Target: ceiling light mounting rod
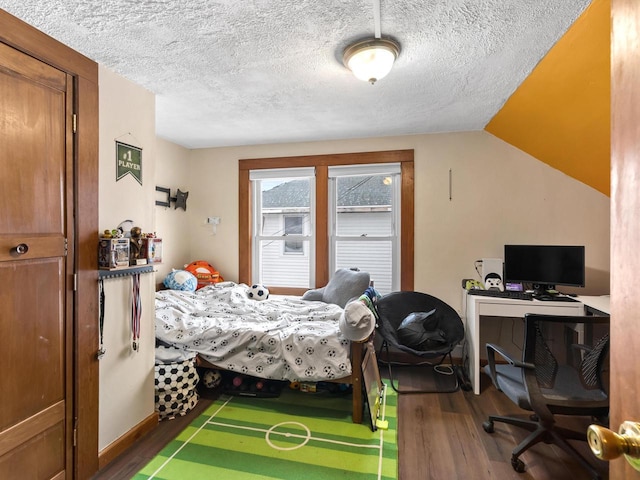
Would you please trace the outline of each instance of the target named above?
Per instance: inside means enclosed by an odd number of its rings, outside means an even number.
[[[360,40],[348,46],[343,53],[343,62],[346,67],[349,68],[358,79],[374,84],[389,73],[400,52],[400,46],[397,42],[390,38],[381,39],[380,16],[380,0],[373,0],[373,4],[375,29],[375,38],[368,37]]]
[[[381,31],[380,8],[380,0],[373,0],[373,10],[375,38],[380,40],[381,36]]]

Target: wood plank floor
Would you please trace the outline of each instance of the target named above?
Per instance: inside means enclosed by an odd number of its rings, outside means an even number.
[[[497,414],[528,417],[527,413],[515,406],[500,392],[496,391],[487,376],[482,375],[482,393],[478,397],[471,392],[458,391],[446,394],[401,394],[398,403],[399,480],[507,479],[528,480],[579,480],[591,478],[587,471],[557,446],[540,443],[521,456],[526,465],[526,472],[518,474],[512,468],[510,462],[511,451],[528,433],[516,427],[495,423],[495,433],[489,434],[482,429],[482,424],[489,414]],[[163,422],[152,432],[94,476],[93,480],[129,479],[152,458],[169,441],[175,436],[211,403],[211,398],[202,398],[194,410],[184,417]],[[404,388],[423,387],[424,370],[404,369],[398,374]],[[574,446],[596,466],[604,479],[608,478],[608,464],[597,460],[592,456],[586,443],[575,442]],[[572,420],[572,424],[585,429],[589,424],[589,419]]]

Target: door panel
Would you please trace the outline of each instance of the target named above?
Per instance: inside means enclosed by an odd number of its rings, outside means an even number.
[[[32,57],[27,56],[5,44],[0,43],[0,56],[3,60],[0,69],[5,70],[7,74],[20,75],[31,80],[60,91],[64,91],[66,83],[66,74]]]
[[[25,479],[30,478],[51,479],[60,474],[60,479],[64,478],[64,425],[60,423],[44,431],[18,446],[11,455],[0,457],[0,478],[7,479]],[[39,460],[34,463],[34,457]],[[28,477],[24,472],[29,472]]]
[[[0,370],[0,390],[3,394],[0,412],[0,478],[59,479],[71,477],[72,434],[71,430],[72,380],[71,348],[73,299],[67,272],[74,271],[66,245],[71,242],[72,220],[73,171],[71,164],[69,117],[72,96],[67,75],[5,45],[0,44],[0,190],[0,296],[0,348],[4,364],[12,367]]]
[[[0,118],[0,144],[2,148],[2,174],[0,178],[0,191],[4,193],[0,198],[0,232],[28,234],[55,233],[64,234],[64,176],[66,98],[64,90],[59,90],[60,81],[53,86],[46,84],[52,74],[43,77],[27,78],[23,76],[36,69],[27,67],[37,61],[20,53],[25,59],[25,65],[14,65],[18,70],[9,70],[1,54],[11,51],[13,57],[19,53],[0,43],[0,66],[0,98],[2,102],[2,114]],[[45,65],[47,73],[56,70]],[[66,85],[65,74],[58,72],[62,77]]]
[[[61,287],[59,278],[62,267],[59,257],[44,259],[9,262],[0,262],[0,285],[14,285],[15,289],[4,289],[0,296],[0,303],[3,309],[2,334],[0,338],[0,352],[17,361],[11,363],[12,368],[2,372],[0,379],[0,389],[4,392],[17,392],[15,401],[3,402],[3,407],[0,411],[0,429],[5,429],[64,399],[64,380],[63,369],[64,339],[62,326],[60,320],[63,316],[63,304],[60,292]],[[10,325],[5,322],[4,318],[13,319]]]
[[[40,258],[55,257],[60,257],[65,255],[65,237],[61,234],[56,234],[43,236],[23,235],[6,235],[0,234],[0,261],[24,260]],[[23,253],[18,253],[18,247],[22,246],[22,250],[27,250]]]

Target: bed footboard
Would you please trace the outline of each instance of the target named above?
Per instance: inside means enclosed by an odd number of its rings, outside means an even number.
[[[351,342],[351,353],[352,373],[351,377],[352,391],[352,419],[353,423],[362,423],[363,415],[363,399],[362,376],[362,364],[364,348],[365,343],[361,342]]]

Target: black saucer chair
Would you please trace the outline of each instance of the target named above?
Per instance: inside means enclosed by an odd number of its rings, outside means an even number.
[[[459,378],[460,370],[453,364],[451,352],[464,338],[464,328],[461,318],[453,308],[443,301],[425,293],[413,291],[398,291],[386,295],[377,300],[376,309],[378,314],[377,325],[377,332],[382,339],[378,361],[388,364],[389,378],[392,388],[399,393],[446,393],[456,391],[460,388]],[[419,365],[429,367],[437,374],[450,375],[453,381],[448,383],[454,386],[424,390],[400,389],[394,384],[393,367]],[[410,355],[408,361],[400,363],[391,361],[390,347]],[[415,327],[406,334],[406,327],[409,322]],[[449,365],[444,364],[445,358],[449,358]]]
[[[525,318],[525,334],[522,361],[515,360],[499,346],[487,343],[487,365],[484,370],[491,378],[496,388],[522,409],[534,413],[528,418],[523,418],[492,415],[483,424],[484,431],[494,433],[494,422],[502,422],[523,428],[531,432],[512,452],[511,463],[516,472],[524,472],[526,466],[519,457],[525,451],[540,442],[552,443],[560,447],[576,460],[596,479],[602,478],[599,473],[567,440],[587,441],[586,428],[579,432],[558,425],[556,416],[582,416],[596,423],[607,424],[609,407],[608,380],[609,317],[599,316],[556,316],[527,314]],[[508,363],[498,363],[496,359],[497,352]]]

